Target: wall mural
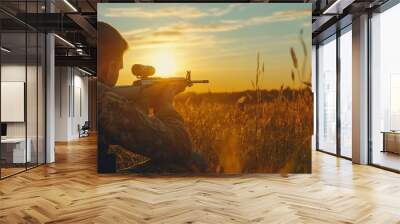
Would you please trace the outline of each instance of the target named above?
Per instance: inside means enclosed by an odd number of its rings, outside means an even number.
[[[311,4],[217,3],[208,4],[202,3],[191,4],[153,3],[100,3],[98,9],[98,170],[102,173],[115,172],[130,172],[163,174],[174,173],[311,173],[311,138],[313,131],[313,98],[311,87]]]

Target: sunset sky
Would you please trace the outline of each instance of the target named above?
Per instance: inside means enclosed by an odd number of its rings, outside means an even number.
[[[130,47],[124,57],[124,68],[121,72],[117,85],[130,85],[135,78],[130,72],[132,64],[140,64],[153,65],[156,69],[156,75],[163,77],[184,77],[187,70],[191,70],[193,79],[209,79],[211,84],[199,84],[192,87],[188,91],[200,91],[226,92],[247,90],[252,88],[251,80],[255,80],[257,52],[259,52],[265,67],[265,73],[262,79],[261,87],[266,89],[279,88],[283,84],[287,86],[292,86],[291,73],[293,66],[289,47],[293,47],[301,65],[303,61],[303,49],[299,39],[300,30],[303,29],[303,35],[308,53],[306,69],[310,74],[311,48],[311,4],[275,4],[252,3],[237,4],[217,3],[204,4],[134,3],[100,3],[98,7],[98,19],[115,27],[129,43]]]

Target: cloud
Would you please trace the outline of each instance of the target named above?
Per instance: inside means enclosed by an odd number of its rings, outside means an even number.
[[[211,35],[185,35],[184,37],[180,37],[176,36],[175,37],[159,36],[153,36],[153,38],[146,38],[140,37],[130,41],[132,49],[147,48],[153,48],[170,47],[172,46],[176,48],[186,46],[195,46],[200,45],[204,47],[215,46],[213,45],[225,43],[229,40],[223,39],[225,40],[218,40],[215,36]]]
[[[271,15],[266,16],[252,17],[246,20],[223,20],[218,23],[200,24],[202,23],[178,23],[158,28],[158,31],[162,31],[175,33],[190,33],[213,32],[223,32],[235,30],[248,26],[252,26],[265,24],[272,23],[293,21],[305,16],[310,16],[311,14],[309,10],[291,10],[287,11],[282,11],[276,12]]]
[[[246,27],[273,23],[294,21],[306,16],[310,16],[311,14],[309,10],[289,10],[287,11],[282,11],[276,12],[271,15],[251,17],[245,20],[223,20],[217,23],[190,23],[184,22],[163,26],[153,29],[147,28],[137,29],[123,33],[123,35],[134,47],[150,47],[150,45],[155,45],[154,47],[164,44],[178,44],[182,45],[182,42],[187,42],[193,44],[211,44],[216,43],[215,36],[211,33],[234,31]]]
[[[170,32],[191,33],[213,32],[222,32],[234,30],[241,28],[242,26],[241,24],[233,21],[223,21],[220,23],[201,24],[197,23],[178,23],[162,27],[158,29],[159,31]]]
[[[235,9],[240,7],[242,5],[240,4],[231,4],[229,5],[225,8],[213,8],[208,10],[209,13],[207,14],[214,16],[222,16],[228,14]]]
[[[123,33],[124,38],[126,38],[130,43],[131,47],[136,48],[150,48],[166,46],[170,45],[181,46],[194,45],[202,43],[203,44],[211,45],[215,43],[215,39],[214,35],[206,34],[199,34],[192,29],[194,28],[189,28],[190,24],[173,24],[173,25],[161,27],[153,30],[149,29],[141,29],[142,32],[131,31]]]
[[[138,8],[109,8],[105,14],[106,17],[125,17],[144,18],[148,18],[148,19],[160,17],[168,17],[189,18],[197,18],[206,16],[204,12],[192,7],[167,7],[159,9],[153,10],[146,9],[137,7]]]
[[[165,7],[157,9],[151,10],[148,8],[134,7],[136,8],[109,8],[105,13],[105,17],[123,17],[136,18],[149,19],[163,17],[175,17],[183,19],[190,19],[206,17],[217,16],[222,16],[227,14],[231,12],[236,8],[240,7],[240,4],[231,4],[226,7],[222,8],[213,8],[205,10],[201,10],[197,8],[189,6],[185,6]]]
[[[264,16],[250,18],[249,20],[243,21],[241,22],[242,26],[257,25],[271,23],[283,22],[294,21],[302,17],[309,16],[311,16],[311,11],[309,10],[288,10],[286,11],[282,11],[274,12],[272,15]],[[241,21],[237,21],[235,22],[239,22]]]
[[[137,29],[125,32],[124,31],[124,35],[128,36],[132,36],[148,32],[152,31],[151,30],[150,28],[140,28],[142,29]]]

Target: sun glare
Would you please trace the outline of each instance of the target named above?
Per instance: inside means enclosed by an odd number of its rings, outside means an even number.
[[[153,56],[151,65],[153,65],[156,69],[156,75],[159,76],[171,76],[175,75],[177,67],[175,54],[171,51],[161,51],[154,54]]]

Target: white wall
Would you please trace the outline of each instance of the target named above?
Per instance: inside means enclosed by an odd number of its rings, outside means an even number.
[[[88,78],[76,68],[66,67],[56,67],[56,77],[55,108],[55,122],[56,126],[55,137],[55,141],[70,141],[79,137],[78,129],[78,125],[83,125],[85,121],[88,121]]]
[[[68,141],[68,130],[69,126],[68,124],[69,110],[68,112],[69,104],[69,97],[68,95],[70,79],[69,75],[67,75],[69,71],[67,67],[56,67],[55,70],[55,128],[55,141]]]
[[[86,120],[87,122],[88,120],[88,78],[86,77],[81,76],[81,72],[77,76],[75,72],[73,86],[74,86],[73,91],[74,96],[72,96],[74,100],[73,104],[72,113],[71,125],[72,129],[70,134],[76,139],[79,135],[77,125],[78,127],[78,124],[82,126]]]

